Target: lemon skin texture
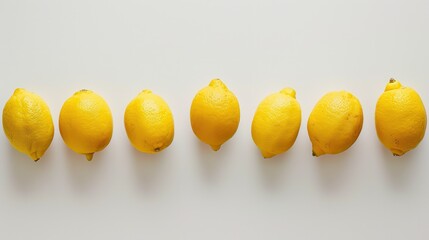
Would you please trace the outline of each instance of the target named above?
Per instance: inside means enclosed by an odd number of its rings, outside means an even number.
[[[2,119],[4,133],[13,147],[20,152],[27,154],[32,160],[37,161],[41,158],[49,147],[53,139],[54,133],[54,127],[52,118],[49,107],[43,99],[36,94],[21,88],[17,88],[14,92],[5,105],[3,110]]]
[[[92,91],[84,89],[75,93],[75,94],[65,101],[61,109],[59,119],[59,127],[61,135],[66,145],[75,152],[86,156],[87,160],[92,160],[94,153],[103,150],[109,143],[111,139],[113,130],[113,122],[111,110],[105,100],[100,96]]]
[[[320,156],[326,154],[337,154],[343,152],[353,145],[360,134],[363,124],[363,113],[361,105],[358,99],[352,94],[346,91],[335,91],[325,95],[317,102],[308,119],[307,128],[310,139],[312,143],[313,156]]]
[[[192,129],[195,135],[203,142],[211,146],[211,148],[215,151],[219,150],[222,145],[234,135],[238,128],[240,119],[240,112],[239,103],[236,97],[220,79],[213,79],[208,86],[202,89],[197,93],[192,102],[190,112],[190,117]]]
[[[172,113],[168,105],[164,100],[164,99],[148,90],[144,90],[135,98],[130,102],[126,108],[124,116],[124,123],[127,135],[133,146],[138,150],[145,153],[150,153],[150,154],[159,152],[166,148],[172,143],[174,136],[174,122]]]
[[[400,156],[417,147],[419,143],[423,140],[425,134],[427,122],[427,117],[425,107],[418,93],[413,89],[409,87],[405,87],[398,81],[392,78],[387,85],[384,93],[382,93],[377,102],[375,113],[375,124],[378,137],[384,146],[391,151],[393,155]]]
[[[251,130],[253,140],[260,150],[263,157],[265,158],[269,158],[287,151],[292,147],[298,135],[301,124],[301,110],[300,105],[296,99],[296,93],[294,89],[290,88],[286,88],[278,92],[267,96],[258,106],[253,118]]]

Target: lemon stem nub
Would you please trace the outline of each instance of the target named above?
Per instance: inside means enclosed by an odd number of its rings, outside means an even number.
[[[325,154],[325,152],[317,146],[313,146],[312,151],[312,156],[315,157],[319,157]]]
[[[393,78],[392,77],[389,81],[389,83],[395,83],[397,81]]]
[[[155,152],[159,152],[161,150],[159,147],[157,148],[154,149]]]
[[[277,154],[275,154],[261,150],[261,153],[265,160],[266,159],[271,158],[275,156]]]
[[[87,160],[90,161],[94,158],[93,157],[94,153],[87,153],[89,154],[85,154]]]
[[[285,88],[280,91],[280,93],[290,96],[294,98],[296,98],[296,91],[293,89],[289,87]]]
[[[39,155],[35,152],[34,152],[30,154],[29,155],[33,161],[37,162],[40,158],[40,156],[37,156]]]
[[[214,151],[218,151],[219,150],[221,146],[219,145],[211,145],[211,147]]]

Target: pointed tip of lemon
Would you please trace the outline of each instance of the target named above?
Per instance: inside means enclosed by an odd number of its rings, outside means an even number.
[[[385,90],[386,91],[397,89],[401,88],[402,86],[402,84],[400,82],[393,78],[390,78],[389,83],[386,85]]]
[[[391,151],[393,155],[393,156],[398,157],[403,156],[406,152],[399,150],[395,149],[391,149]]]
[[[219,87],[226,88],[226,86],[222,81],[221,79],[217,78],[213,79],[212,79],[209,84],[210,87]]]
[[[263,157],[265,159],[271,158],[277,155],[278,154],[275,154],[261,150],[260,150]]]
[[[17,88],[15,89],[13,94],[16,95],[14,94],[19,94],[24,92],[27,91],[23,88]]]
[[[36,153],[38,152],[32,152],[34,153],[30,153],[28,154],[31,159],[36,162],[39,160],[40,160],[40,158],[39,154]]]
[[[148,89],[145,89],[141,91],[140,94],[148,94],[152,93],[152,91]]]
[[[312,151],[312,156],[315,157],[321,157],[319,156],[324,155],[324,153],[320,153],[316,152],[313,150]]]
[[[94,153],[88,153],[86,154],[85,155],[87,160],[90,161],[94,158],[93,157]]]
[[[296,92],[293,88],[287,87],[283,89],[280,92],[280,93],[290,96],[294,98],[296,98]]]
[[[319,145],[320,144],[312,144],[312,156],[317,157],[319,157],[325,154],[327,154],[326,151],[322,149]]]
[[[93,91],[86,89],[82,89],[78,91],[73,94],[76,95],[84,93],[90,93]]]
[[[210,147],[211,147],[213,151],[218,151],[221,147],[221,145],[210,145]]]

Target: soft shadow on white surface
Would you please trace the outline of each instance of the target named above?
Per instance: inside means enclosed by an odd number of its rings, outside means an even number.
[[[218,151],[213,151],[210,146],[204,143],[195,137],[194,143],[195,143],[197,149],[196,150],[198,154],[196,159],[201,171],[201,176],[202,174],[204,180],[208,183],[212,183],[217,181],[219,176],[222,169],[227,163],[228,159],[222,156],[228,156],[229,152],[228,142],[224,143]]]
[[[293,155],[290,151],[275,156],[271,158],[264,159],[257,147],[251,146],[254,150],[254,154],[258,159],[260,172],[262,177],[262,180],[267,188],[275,190],[279,188],[283,185],[286,175],[286,166],[292,159],[289,158]]]
[[[92,160],[88,161],[84,155],[80,154],[74,152],[70,149],[63,143],[63,147],[67,149],[64,150],[64,160],[66,163],[66,167],[68,170],[69,176],[72,180],[70,181],[75,189],[80,192],[90,192],[92,188],[95,184],[94,182],[97,177],[97,175],[104,174],[102,171],[102,165],[106,164],[105,157],[103,151],[95,153]]]
[[[422,158],[422,156],[418,156],[419,154],[419,149],[415,149],[407,153],[402,156],[394,156],[391,152],[380,145],[379,149],[382,159],[388,180],[392,187],[399,190],[404,188],[413,183],[413,176],[415,173],[414,169],[418,160]]]
[[[319,176],[319,181],[323,190],[330,192],[337,191],[341,189],[342,185],[346,185],[347,179],[347,166],[351,163],[353,154],[357,154],[357,152],[353,153],[352,149],[349,149],[344,152],[337,154],[331,155],[329,154],[318,157],[312,157],[309,152],[309,158],[313,158],[312,160],[316,162],[318,172]]]
[[[156,154],[148,154],[140,152],[134,148],[130,144],[129,149],[131,153],[132,161],[133,174],[135,175],[136,182],[136,186],[144,193],[153,193],[160,189],[162,184],[161,179],[164,177],[162,172],[165,166],[168,161],[173,161],[176,159],[166,159],[168,154],[169,149],[168,148]]]
[[[6,157],[10,167],[10,171],[11,181],[14,186],[14,189],[27,193],[31,191],[37,191],[38,187],[37,186],[42,182],[41,178],[45,177],[49,172],[51,163],[47,156],[48,152],[37,162],[35,162],[26,155],[17,151],[10,146],[9,145]]]

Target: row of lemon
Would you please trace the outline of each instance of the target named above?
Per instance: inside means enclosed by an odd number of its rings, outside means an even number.
[[[391,79],[377,102],[375,116],[376,131],[381,142],[395,155],[399,156],[416,147],[424,137],[427,119],[424,105],[416,90],[402,86],[399,81]],[[309,116],[307,127],[313,150],[313,155],[335,154],[345,151],[355,142],[361,131],[363,123],[363,112],[359,100],[349,92],[340,91],[327,93],[318,102]],[[112,137],[113,123],[111,111],[102,97],[89,90],[81,90],[66,100],[61,109],[59,119],[59,131],[66,145],[75,152],[86,155],[87,160],[92,160],[94,153],[102,150],[108,145]],[[14,148],[28,155],[35,161],[39,160],[51,144],[54,133],[54,127],[49,108],[42,98],[35,94],[22,89],[17,89],[3,108],[3,126],[5,134]],[[268,96],[257,107],[251,127],[252,138],[264,157],[268,158],[287,151],[294,144],[301,125],[301,110],[292,88],[287,88]],[[190,118],[193,131],[198,138],[216,151],[236,133],[240,119],[240,110],[238,100],[220,79],[213,79],[208,86],[200,90],[193,99],[190,111]],[[131,143],[138,150],[147,153],[155,153],[161,151],[170,145],[174,136],[174,123],[171,111],[167,103],[159,96],[145,89],[127,105],[124,116],[125,129]]]

